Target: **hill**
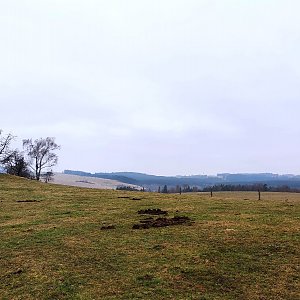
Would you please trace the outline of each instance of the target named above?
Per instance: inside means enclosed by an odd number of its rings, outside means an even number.
[[[141,187],[136,185],[130,184],[126,184],[123,182],[117,180],[107,179],[97,177],[87,176],[74,175],[58,173],[55,173],[53,179],[52,183],[66,185],[71,186],[75,186],[88,188],[107,189],[116,189],[117,187],[124,186],[129,186],[140,189]]]
[[[283,299],[299,299],[299,232],[300,194],[262,193],[262,200],[257,202],[257,193],[214,193],[213,199],[206,193],[196,193],[180,195],[89,189],[42,183],[6,175],[0,175],[0,294],[2,299],[197,299]]]
[[[83,176],[90,176],[107,179],[116,180],[128,184],[133,184],[146,187],[157,192],[158,187],[166,185],[172,187],[188,185],[192,187],[204,188],[210,186],[221,184],[231,184],[235,185],[242,184],[266,184],[275,187],[286,185],[292,188],[300,188],[300,176],[294,175],[281,175],[269,173],[247,174],[237,174],[223,173],[216,176],[201,175],[181,176],[159,176],[133,172],[94,173],[90,173],[81,171],[65,170],[63,174],[69,174]]]

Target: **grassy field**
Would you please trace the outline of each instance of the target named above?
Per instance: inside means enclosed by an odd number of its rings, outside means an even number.
[[[285,299],[300,299],[299,270],[299,248],[300,194],[263,193],[261,202],[257,200],[257,193],[215,193],[213,198],[204,193],[187,194],[183,195],[129,192],[87,189],[46,184],[0,175],[0,299],[7,299],[223,299]],[[169,212],[168,218],[176,215],[189,217],[195,222],[191,225],[182,225],[145,229],[131,229],[143,217],[136,212],[147,208],[160,208]],[[102,226],[114,225],[115,229],[101,230]]]

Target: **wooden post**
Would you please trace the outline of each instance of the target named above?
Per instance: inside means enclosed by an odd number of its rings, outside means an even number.
[[[261,193],[259,189],[258,192],[258,200],[261,200]]]
[[[180,196],[182,192],[181,186],[179,189]]]
[[[212,198],[213,196],[213,190],[214,189],[210,188],[210,194]]]

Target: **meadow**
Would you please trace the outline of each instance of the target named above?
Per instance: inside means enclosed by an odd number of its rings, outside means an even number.
[[[7,299],[176,299],[232,299],[289,300],[300,299],[299,269],[300,235],[300,194],[284,193],[262,193],[260,202],[255,192],[214,193],[212,199],[209,193],[166,194],[89,189],[42,183],[6,175],[0,175],[0,299]],[[158,208],[168,212],[167,217],[182,216],[190,218],[192,222],[178,225],[145,229],[133,229],[133,224],[140,224],[140,220],[150,216],[138,214],[140,209]]]

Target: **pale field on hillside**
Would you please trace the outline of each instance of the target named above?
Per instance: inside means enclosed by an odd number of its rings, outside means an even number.
[[[94,177],[82,176],[65,174],[61,173],[55,173],[54,176],[52,183],[71,186],[88,188],[101,189],[115,189],[119,186],[129,186],[136,187],[135,185],[127,184],[124,183],[119,181]]]

